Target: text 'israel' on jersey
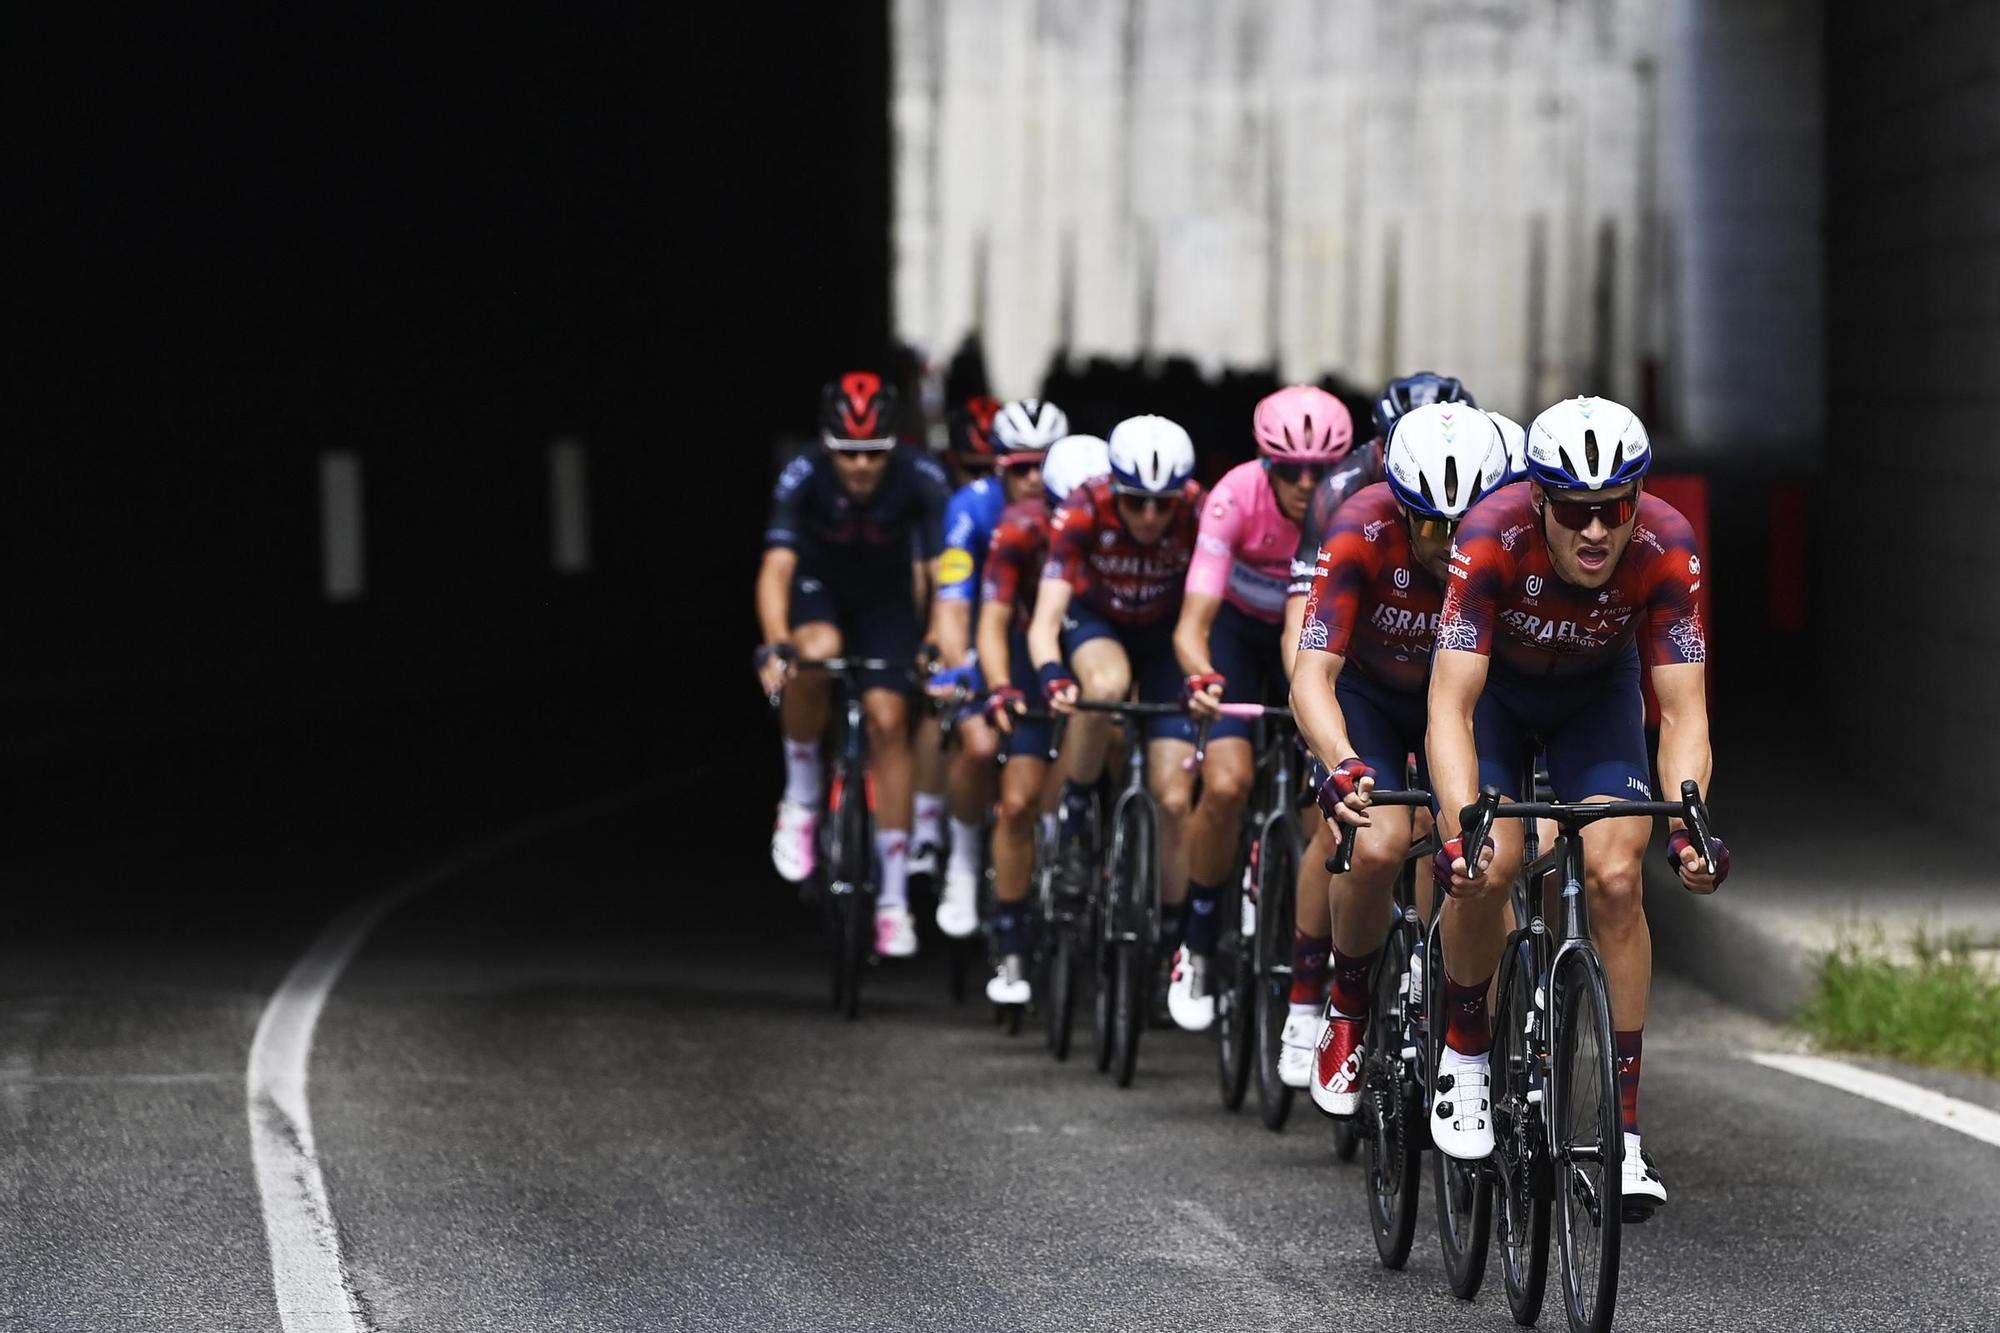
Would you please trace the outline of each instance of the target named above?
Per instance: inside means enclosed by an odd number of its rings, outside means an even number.
[[[1298,528],[1299,538],[1291,564],[1288,596],[1303,596],[1308,594],[1316,565],[1317,555],[1332,527],[1337,512],[1346,501],[1368,486],[1384,480],[1383,447],[1380,441],[1371,440],[1357,447],[1325,476],[1314,490]]]
[[[1488,654],[1503,667],[1523,676],[1570,675],[1614,664],[1638,638],[1651,666],[1705,661],[1705,631],[1695,594],[1701,586],[1702,564],[1688,520],[1663,500],[1642,492],[1631,537],[1608,583],[1600,589],[1581,589],[1556,577],[1532,495],[1532,483],[1520,481],[1480,501],[1457,532],[1436,647]]]
[[[1048,513],[1044,500],[1039,496],[1007,506],[994,526],[984,562],[980,596],[981,605],[1011,605],[1013,630],[1024,635],[1031,619],[1037,586],[1047,553]]]
[[[1050,554],[1042,578],[1069,582],[1073,598],[1118,626],[1148,626],[1176,617],[1183,599],[1186,572],[1193,553],[1202,494],[1199,484],[1189,480],[1177,494],[1178,502],[1160,541],[1143,546],[1126,531],[1117,511],[1117,498],[1110,477],[1098,477],[1078,489],[1050,516]]]
[[[1376,482],[1358,492],[1340,508],[1317,559],[1306,601],[1299,648],[1323,650],[1346,658],[1346,664],[1393,691],[1420,695],[1426,687],[1432,645],[1444,594],[1430,573],[1418,566],[1402,513],[1388,484]]]
[[[908,566],[912,559],[937,559],[942,549],[942,522],[949,486],[943,470],[933,461],[905,448],[889,449],[880,483],[866,500],[855,500],[839,485],[833,462],[823,449],[810,450],[796,458],[782,471],[775,488],[764,543],[796,550],[802,566],[838,583],[849,567],[864,566],[867,573],[878,573],[890,565]]]
[[[979,593],[981,569],[987,554],[989,540],[1006,506],[1003,478],[995,476],[976,479],[950,495],[943,521],[943,552],[939,559],[937,598],[942,601],[974,601]]]

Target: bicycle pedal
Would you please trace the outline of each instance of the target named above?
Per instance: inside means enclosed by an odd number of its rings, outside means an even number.
[[[1627,1197],[1622,1199],[1621,1208],[1622,1221],[1629,1224],[1642,1224],[1652,1219],[1660,1205],[1650,1199],[1638,1199]]]

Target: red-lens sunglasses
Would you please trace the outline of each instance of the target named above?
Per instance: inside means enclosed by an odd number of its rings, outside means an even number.
[[[1620,499],[1601,501],[1560,500],[1551,495],[1547,498],[1547,508],[1550,515],[1558,524],[1571,531],[1582,531],[1588,528],[1594,519],[1601,519],[1607,529],[1616,530],[1631,521],[1638,507],[1638,496],[1634,494]]]

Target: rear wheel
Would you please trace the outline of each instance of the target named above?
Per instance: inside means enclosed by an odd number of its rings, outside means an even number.
[[[1416,1063],[1403,1057],[1409,957],[1418,937],[1414,926],[1399,921],[1392,929],[1382,953],[1371,998],[1362,1071],[1363,1088],[1360,1112],[1350,1122],[1364,1146],[1370,1223],[1383,1266],[1399,1270],[1408,1260],[1418,1216],[1424,1119]]]
[[[1551,1175],[1560,1246],[1562,1280],[1569,1325],[1577,1333],[1605,1333],[1611,1326],[1616,1299],[1621,1245],[1621,1175],[1623,1140],[1608,992],[1601,962],[1587,945],[1563,953],[1554,979],[1551,1024],[1553,1117]]]
[[[1260,1117],[1267,1130],[1282,1131],[1292,1107],[1295,1090],[1283,1083],[1279,1076],[1283,1029],[1289,1013],[1291,973],[1291,940],[1294,924],[1298,855],[1297,839],[1290,826],[1281,821],[1267,829],[1259,844],[1256,870],[1258,913],[1255,954],[1255,988],[1257,1057],[1256,1068]]]
[[[1544,1103],[1530,1098],[1541,1089],[1538,1033],[1542,1030],[1533,1009],[1533,979],[1538,973],[1533,945],[1523,938],[1510,956],[1494,1021],[1492,1060],[1497,1177],[1495,1220],[1504,1281],[1511,1314],[1519,1325],[1531,1326],[1539,1319],[1546,1283],[1550,1226],[1546,1140],[1541,1113]]]

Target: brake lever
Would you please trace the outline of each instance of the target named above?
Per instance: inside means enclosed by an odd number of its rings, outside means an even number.
[[[1500,802],[1500,793],[1496,787],[1488,785],[1481,788],[1480,797],[1460,810],[1460,841],[1469,879],[1479,879],[1483,873],[1478,863],[1479,855],[1490,835]]]
[[[1701,853],[1706,871],[1714,873],[1716,861],[1713,846],[1713,838],[1708,813],[1695,780],[1683,780],[1681,787],[1684,819],[1696,846]]]

